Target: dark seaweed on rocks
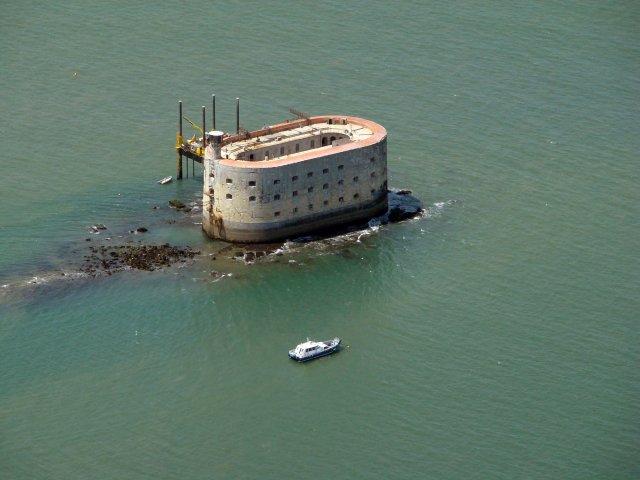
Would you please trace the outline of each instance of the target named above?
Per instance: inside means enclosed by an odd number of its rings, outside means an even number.
[[[103,273],[110,274],[127,268],[150,271],[163,267],[167,267],[176,262],[184,262],[201,253],[188,247],[178,247],[166,244],[162,245],[127,245],[90,247],[91,254],[86,256],[84,264],[80,271],[92,275]]]

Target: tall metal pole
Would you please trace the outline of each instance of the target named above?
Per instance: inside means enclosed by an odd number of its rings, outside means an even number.
[[[240,108],[239,97],[237,97],[236,100],[236,134],[239,134],[240,132],[240,121],[239,123]]]
[[[206,132],[205,113],[205,106],[202,106],[202,119],[203,139],[203,150],[206,146]]]
[[[182,101],[179,101],[179,133],[180,145],[178,149],[177,170],[177,179],[182,179],[182,145],[183,139],[182,116],[183,118],[182,111]]]
[[[216,109],[215,111],[216,103],[215,94],[213,94],[212,97],[212,129],[215,130],[216,130]]]
[[[206,128],[206,115],[205,106],[202,106],[202,126],[203,130],[202,153],[202,164],[204,169],[204,155],[205,155],[204,151],[207,145]],[[193,160],[192,163],[192,176],[195,176],[195,164]]]

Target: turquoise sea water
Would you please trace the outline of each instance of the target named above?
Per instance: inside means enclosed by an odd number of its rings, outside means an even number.
[[[308,2],[25,2],[5,3],[0,21],[0,123],[2,160],[0,234],[0,477],[9,479],[270,478],[305,475],[321,478],[568,478],[638,478],[640,474],[639,344],[640,280],[640,110],[640,8],[631,2]],[[155,181],[174,172],[178,99],[195,121],[216,93],[218,129],[235,129],[235,97],[241,98],[241,124],[248,130],[287,119],[289,106],[311,114],[349,114],[371,119],[387,127],[390,187],[411,189],[427,210],[423,218],[315,242],[285,244],[277,254],[250,265],[230,258],[225,245],[202,236],[197,209],[186,215],[167,208],[167,200],[197,201],[201,179],[198,165],[193,177],[161,187]],[[128,271],[92,279],[74,275],[92,246],[138,242],[188,245],[202,252],[193,263],[153,272]],[[342,337],[346,348],[336,355],[304,365],[287,360],[286,350],[307,338]],[[109,229],[94,236],[87,227],[103,222]],[[128,233],[141,225],[150,230],[141,236]]]

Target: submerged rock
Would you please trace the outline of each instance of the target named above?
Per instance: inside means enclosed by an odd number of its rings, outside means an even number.
[[[412,218],[422,213],[423,210],[421,208],[414,206],[403,206],[401,207],[394,207],[389,210],[388,215],[389,222],[393,223]]]
[[[84,273],[95,275],[102,272],[108,274],[129,268],[141,270],[152,271],[158,268],[165,267],[177,262],[184,262],[201,253],[188,247],[176,247],[168,244],[160,245],[137,245],[127,245],[91,247],[91,255],[85,256],[85,265],[80,269]]]
[[[177,209],[181,209],[185,208],[185,204],[179,200],[175,199],[173,199],[169,201],[169,205]]]

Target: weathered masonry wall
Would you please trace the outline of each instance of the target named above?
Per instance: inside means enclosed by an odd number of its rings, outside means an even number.
[[[321,134],[310,136],[307,135],[293,138],[282,141],[268,143],[258,148],[253,148],[245,152],[240,153],[235,157],[239,160],[247,160],[251,161],[268,160],[314,149],[323,146],[339,144],[350,141],[349,135],[336,131],[334,132],[328,131]]]
[[[320,136],[304,138],[309,146],[312,140],[322,142],[324,136],[327,146],[303,161],[249,162],[226,160],[216,160],[205,166],[205,175],[203,215],[203,228],[210,237],[240,242],[254,242],[273,241],[344,223],[360,221],[384,213],[387,208],[387,191],[386,132],[380,127],[384,133],[367,145],[344,149],[334,147],[345,142],[347,138],[338,138],[338,133],[325,132]],[[264,148],[289,148],[301,139],[293,139],[289,143],[272,145]]]

